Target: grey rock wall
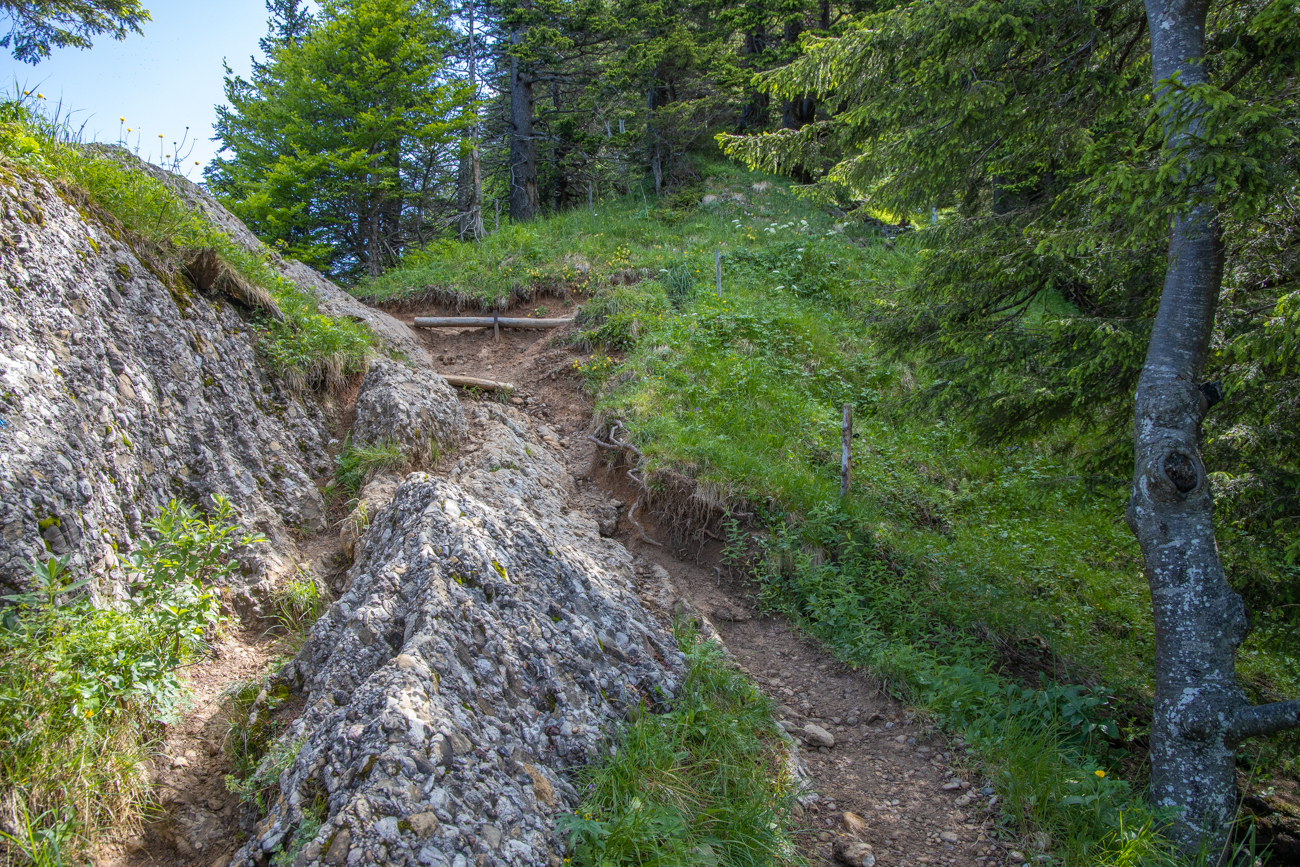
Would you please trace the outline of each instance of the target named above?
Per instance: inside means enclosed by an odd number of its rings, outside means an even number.
[[[680,681],[682,659],[667,631],[639,604],[630,554],[621,545],[601,537],[595,521],[570,507],[571,480],[523,415],[488,403],[473,407],[475,438],[445,479],[411,473],[374,517],[349,577],[350,587],[315,626],[307,644],[284,675],[306,693],[306,709],[285,734],[286,743],[302,744],[280,780],[280,797],[233,863],[254,864],[281,850],[297,851],[297,865],[381,864],[438,867],[557,865],[563,851],[554,829],[555,818],[579,801],[566,769],[593,759],[631,708],[671,698]],[[305,819],[321,791],[327,805],[319,831]]]
[[[258,364],[255,333],[229,302],[164,284],[112,233],[61,197],[49,183],[28,172],[6,170],[0,173],[0,592],[9,592],[25,580],[24,564],[35,557],[70,554],[73,565],[101,575],[100,592],[121,591],[114,544],[125,554],[147,520],[172,498],[202,505],[212,493],[228,497],[248,524],[270,540],[245,557],[248,584],[293,567],[296,533],[315,533],[325,528],[325,505],[317,485],[334,471],[328,448],[333,410],[310,396],[299,399],[283,392]],[[425,357],[406,326],[377,311],[370,311],[300,264],[279,260],[281,271],[321,296],[323,305],[379,325],[391,348],[418,369],[428,369]],[[243,244],[261,246],[240,223],[195,186],[172,178],[173,185]],[[449,392],[448,418],[460,418],[459,406]]]

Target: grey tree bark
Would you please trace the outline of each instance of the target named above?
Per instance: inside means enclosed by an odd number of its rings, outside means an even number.
[[[1212,494],[1200,450],[1201,425],[1209,404],[1199,385],[1207,354],[1219,294],[1224,255],[1218,218],[1212,205],[1200,203],[1179,217],[1172,224],[1166,279],[1135,401],[1135,470],[1127,520],[1141,547],[1152,597],[1156,642],[1156,687],[1150,754],[1152,797],[1155,805],[1180,811],[1169,834],[1187,852],[1206,844],[1213,852],[1227,847],[1236,808],[1235,749],[1242,739],[1300,725],[1300,701],[1251,707],[1235,676],[1235,653],[1250,629],[1242,600],[1227,582],[1214,538]],[[1156,88],[1177,74],[1182,87],[1207,81],[1202,62],[1208,0],[1146,0]],[[1194,145],[1195,121],[1189,126],[1166,126],[1166,146],[1170,151]]]
[[[462,156],[459,168],[459,215],[458,224],[460,240],[472,239],[481,240],[485,234],[482,215],[482,187],[478,123],[469,130],[471,145],[470,152]],[[473,100],[477,98],[475,18],[473,2],[467,5],[468,43],[468,77]]]
[[[539,195],[537,183],[537,163],[534,133],[535,105],[531,71],[527,69],[512,55],[509,61],[510,118],[511,123],[510,148],[510,217],[519,222],[532,221],[539,211]],[[522,42],[524,34],[516,31],[512,39],[517,44]]]

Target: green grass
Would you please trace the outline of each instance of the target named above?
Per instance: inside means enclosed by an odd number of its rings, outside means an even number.
[[[504,222],[500,230],[474,245],[447,240],[407,257],[403,266],[351,290],[360,299],[375,303],[435,297],[488,308],[504,306],[515,299],[550,293],[603,291],[611,274],[622,280],[657,275],[661,269],[688,268],[689,277],[700,284],[713,285],[715,250],[727,253],[750,242],[766,225],[750,227],[743,214],[749,205],[732,199],[696,207],[717,182],[740,185],[746,198],[758,199],[757,209],[765,213],[771,211],[765,195],[752,192],[751,185],[766,183],[766,176],[722,164],[706,165],[701,186],[688,188],[658,202],[637,196],[602,201],[593,210],[571,210],[558,219],[545,219],[527,225]],[[740,217],[746,228],[738,230],[728,221]]]
[[[672,513],[670,474],[687,474],[713,500],[753,514],[754,542],[729,546],[731,561],[745,560],[769,606],[786,612],[841,658],[879,672],[899,695],[970,738],[999,792],[1007,827],[1019,835],[1047,831],[1061,863],[1174,863],[1143,800],[1143,752],[1152,691],[1153,641],[1148,595],[1138,547],[1123,522],[1127,480],[1091,476],[1063,430],[1056,438],[996,447],[978,443],[959,418],[932,418],[907,410],[909,398],[940,375],[906,359],[886,359],[869,337],[877,311],[887,310],[926,254],[924,231],[886,243],[866,228],[800,200],[783,184],[725,165],[709,165],[689,202],[714,193],[719,202],[690,208],[684,195],[665,220],[663,207],[631,199],[597,204],[598,220],[582,210],[503,232],[481,246],[455,245],[383,280],[388,296],[461,286],[456,275],[487,275],[504,264],[526,268],[496,282],[483,301],[548,289],[564,256],[592,263],[576,344],[591,355],[574,363],[606,423],[621,421],[643,453],[652,502]],[[1273,629],[1257,631],[1242,649],[1238,670],[1256,699],[1300,694],[1295,638]],[[1279,739],[1241,751],[1258,775],[1293,769],[1294,741]],[[848,498],[839,497],[840,413],[845,403],[855,411],[854,485]],[[724,292],[715,293],[713,265],[715,250],[724,251]],[[1070,711],[1069,684],[1080,684],[1086,712]]]
[[[320,314],[315,297],[279,276],[263,254],[249,252],[185,204],[177,193],[160,181],[132,166],[132,159],[125,151],[88,147],[77,142],[64,124],[48,118],[13,97],[0,100],[0,169],[7,171],[34,171],[52,181],[77,204],[131,246],[139,258],[169,288],[183,312],[192,301],[192,285],[182,274],[183,265],[202,250],[215,250],[221,261],[257,290],[273,299],[283,316],[280,320],[256,311],[252,314],[264,362],[293,391],[338,389],[352,375],[364,370],[375,344],[375,337],[363,324]]]
[[[336,458],[336,483],[348,495],[355,498],[368,481],[379,471],[387,469],[400,469],[409,465],[409,460],[402,447],[394,442],[383,442],[372,444],[355,444],[349,435],[345,442],[342,450]]]
[[[148,525],[153,538],[123,562],[133,579],[128,600],[118,608],[95,608],[80,590],[86,579],[72,580],[59,559],[32,565],[33,592],[10,599],[0,627],[0,823],[13,831],[0,834],[0,864],[64,864],[81,857],[108,828],[129,829],[148,805],[148,784],[142,766],[157,743],[161,723],[173,720],[187,699],[176,671],[196,658],[220,619],[217,599],[206,587],[234,568],[226,559],[233,548],[256,540],[237,531],[230,506],[218,499],[208,519],[175,502]]]
[[[634,864],[643,867],[696,867],[700,865],[794,865],[803,863],[791,841],[789,827],[797,786],[786,770],[781,734],[772,717],[772,703],[729,664],[716,644],[704,642],[685,629],[677,637],[688,662],[681,690],[665,713],[639,713],[619,734],[613,754],[582,771],[583,800],[575,814],[561,818],[559,825],[570,841],[572,863],[581,867]]]

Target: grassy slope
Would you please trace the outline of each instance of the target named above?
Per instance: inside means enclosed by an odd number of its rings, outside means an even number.
[[[396,298],[430,292],[490,303],[561,286],[593,293],[583,340],[596,350],[579,369],[601,393],[597,411],[628,426],[653,469],[682,470],[730,501],[755,503],[765,543],[751,562],[769,600],[798,617],[845,658],[872,666],[954,725],[982,732],[991,774],[1006,783],[1009,819],[1052,830],[1067,863],[1086,863],[1104,850],[1162,859],[1148,833],[1124,843],[1116,821],[1126,811],[1129,830],[1154,820],[1113,772],[1141,773],[1122,747],[1141,752],[1144,709],[1151,695],[1153,635],[1139,552],[1123,521],[1124,481],[1083,477],[1048,443],[990,447],[975,444],[960,420],[915,417],[894,410],[924,374],[908,363],[881,359],[863,327],[924,254],[924,232],[885,244],[794,197],[783,184],[727,166],[706,168],[704,187],[673,202],[614,201],[523,227],[508,226],[480,246],[450,245],[362,290],[372,298]],[[1242,649],[1239,672],[1259,695],[1299,693],[1300,683],[1290,645],[1255,638]],[[1084,709],[1058,686],[1026,694],[1006,681],[1035,686],[1036,670],[1054,671],[1064,682],[1103,684],[1123,699]],[[857,432],[853,492],[843,501],[838,494],[839,407],[854,405]],[[1082,774],[1105,769],[1096,823],[1063,804]],[[1121,739],[1082,731],[1113,715],[1126,731]],[[726,255],[722,298],[713,291],[714,252]],[[606,278],[632,269],[652,278],[630,286]],[[1024,717],[991,735],[1011,708]],[[717,200],[693,207],[707,193]]]

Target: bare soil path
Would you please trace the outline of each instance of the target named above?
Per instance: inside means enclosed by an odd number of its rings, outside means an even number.
[[[656,564],[666,570],[676,589],[710,619],[743,670],[780,705],[784,725],[799,741],[817,798],[805,809],[800,840],[811,865],[835,865],[834,842],[853,839],[843,816],[848,811],[866,820],[856,837],[871,846],[878,866],[1015,864],[1033,857],[993,836],[991,790],[983,790],[964,763],[964,745],[950,742],[886,693],[870,675],[844,667],[778,617],[756,615],[750,588],[716,571],[717,544],[697,550],[662,548],[644,543],[626,516],[635,494],[622,473],[610,471],[589,435],[592,431],[592,402],[572,372],[585,355],[563,344],[565,333],[503,330],[498,343],[489,329],[423,329],[421,339],[440,371],[506,381],[518,386],[513,400],[555,433],[554,445],[575,481],[577,504],[597,516],[616,504],[619,518],[614,535],[647,565]],[[831,732],[835,745],[819,748],[805,742],[799,732],[810,723]],[[415,316],[456,315],[454,308],[431,305],[394,313],[408,322]],[[576,302],[546,299],[546,317],[567,317],[576,312]],[[649,515],[637,518],[651,538],[667,540]],[[531,315],[542,303],[518,304],[504,315]]]

